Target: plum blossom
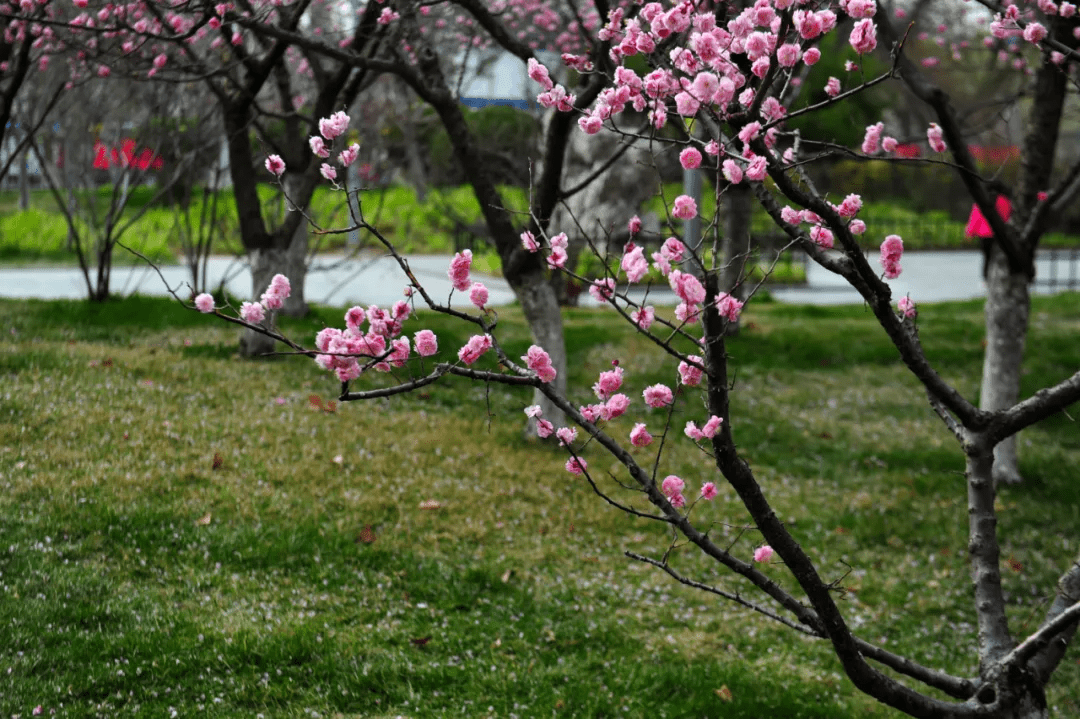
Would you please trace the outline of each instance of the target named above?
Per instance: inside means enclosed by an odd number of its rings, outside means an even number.
[[[630,440],[632,445],[639,447],[644,447],[649,445],[653,440],[652,435],[648,432],[644,423],[636,423],[630,433]]]
[[[589,289],[589,293],[597,302],[609,302],[614,296],[615,284],[615,280],[611,278],[607,278],[600,280],[594,280]]]
[[[884,130],[884,123],[879,123],[867,127],[861,149],[866,155],[874,154],[878,151],[881,137]]]
[[[716,485],[712,482],[707,482],[702,485],[701,492],[701,498],[706,501],[712,501],[717,495],[717,490]]]
[[[250,324],[261,324],[265,318],[265,309],[261,303],[244,302],[241,307],[240,311],[240,315],[243,320]]]
[[[635,215],[628,221],[628,231],[631,236],[632,237],[640,232],[642,228],[642,222],[639,216]]]
[[[478,308],[483,309],[487,303],[489,298],[489,292],[485,285],[479,282],[474,282],[469,291],[470,302]]]
[[[880,260],[884,270],[885,277],[888,279],[894,279],[901,274],[900,260],[903,253],[903,245],[902,238],[897,235],[888,235],[882,243],[880,249]]]
[[[673,394],[670,388],[662,384],[656,384],[646,388],[643,392],[644,399],[647,405],[653,408],[660,408],[669,405],[673,402]]]
[[[685,481],[675,475],[668,475],[661,481],[661,490],[663,494],[670,498],[681,493],[685,486]]]
[[[327,163],[323,163],[320,168],[320,172],[322,176],[326,179],[330,181],[335,181],[337,176],[336,169]]]
[[[433,331],[427,329],[416,332],[414,344],[417,352],[421,357],[432,356],[438,352],[437,337]]]
[[[680,195],[674,200],[672,212],[673,216],[679,219],[688,220],[692,219],[697,216],[698,210],[695,200],[687,195]]]
[[[343,167],[349,167],[357,158],[359,154],[360,148],[359,144],[354,143],[339,154],[339,161]]]
[[[332,140],[345,133],[349,126],[350,119],[344,111],[339,111],[326,118],[320,119],[318,124],[321,135],[327,140]]]
[[[703,371],[700,366],[696,366],[685,361],[681,361],[678,366],[677,370],[682,384],[689,386],[695,386],[699,385],[703,377]],[[701,356],[692,355],[687,358],[696,364],[703,366],[704,362]]]
[[[317,156],[324,159],[329,157],[330,153],[329,149],[321,136],[313,136],[309,138],[309,145],[312,152]]]
[[[276,310],[281,309],[284,305],[284,300],[288,298],[291,292],[291,287],[289,281],[285,275],[279,273],[273,277],[269,286],[260,299],[261,303],[269,310]]]
[[[655,310],[651,305],[637,310],[635,310],[631,314],[631,320],[641,329],[647,331],[651,326],[655,318]]]
[[[570,446],[576,438],[577,434],[577,428],[563,427],[556,430],[556,435],[560,441],[560,444],[564,446]]]
[[[274,154],[267,157],[265,164],[267,171],[276,176],[281,176],[285,170],[285,164],[281,157],[275,154]]]
[[[736,185],[741,183],[743,179],[743,170],[735,160],[729,158],[724,160],[722,164],[722,173],[725,179],[732,184]]]
[[[211,294],[203,293],[197,296],[194,301],[195,306],[201,313],[210,313],[214,311],[214,300]]]
[[[935,123],[931,123],[927,131],[927,135],[928,141],[932,150],[937,153],[944,153],[947,148],[946,144],[943,138],[943,130]]]
[[[839,79],[835,77],[830,77],[825,86],[825,93],[831,97],[835,97],[841,93],[841,85]]]
[[[870,53],[877,47],[876,28],[872,20],[868,18],[864,18],[857,22],[851,32],[849,38],[849,43],[854,50],[861,55]]]
[[[680,154],[679,159],[683,168],[689,170],[697,169],[701,165],[702,159],[701,153],[697,148],[691,147],[686,147]]]
[[[532,345],[521,359],[526,362],[527,367],[531,370],[535,371],[542,382],[549,383],[555,379],[557,373],[553,366],[549,355],[544,349],[537,345]]]
[[[579,457],[570,457],[565,464],[565,469],[572,474],[581,475],[587,470],[587,461]]]
[[[638,282],[643,279],[648,271],[648,261],[645,259],[642,248],[629,243],[620,264],[621,269],[626,272],[629,282],[634,283]]]
[[[769,545],[763,545],[755,550],[753,556],[754,561],[760,563],[768,563],[775,552]]]
[[[904,296],[899,299],[897,305],[898,310],[902,313],[905,318],[914,318],[917,314],[917,310],[916,303],[908,296]]]
[[[459,350],[458,356],[461,361],[468,365],[475,363],[478,359],[492,347],[492,339],[490,335],[486,334],[484,335],[475,335],[470,338],[466,345]]]
[[[521,238],[523,247],[529,252],[533,253],[538,251],[540,246],[535,237],[530,231],[526,230],[521,233],[520,238]]]
[[[470,281],[469,272],[472,261],[472,250],[466,249],[461,252],[456,253],[452,259],[447,273],[455,289],[461,292],[467,292],[470,288]]]
[[[623,381],[623,369],[620,367],[615,367],[614,369],[600,373],[598,380],[592,388],[598,399],[605,400],[620,389]]]

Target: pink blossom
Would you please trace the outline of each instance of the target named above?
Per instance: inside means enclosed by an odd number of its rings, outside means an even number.
[[[630,401],[629,397],[621,393],[616,393],[609,398],[604,404],[600,406],[600,418],[606,420],[614,419],[624,414],[629,407]]]
[[[882,243],[880,249],[881,256],[880,260],[884,270],[885,277],[888,279],[894,279],[900,275],[902,270],[899,263],[903,253],[903,243],[901,238],[897,235],[888,235]]]
[[[634,246],[630,243],[623,257],[620,264],[621,269],[626,272],[628,281],[634,283],[639,282],[645,276],[648,271],[648,263],[644,256],[642,247]]]
[[[687,304],[700,304],[705,300],[706,292],[700,281],[692,274],[674,270],[668,276],[669,284],[674,292]]]
[[[272,174],[280,177],[285,172],[285,164],[281,157],[275,154],[274,154],[267,157],[265,164],[266,170]]]
[[[606,278],[601,280],[594,280],[589,289],[589,293],[593,298],[599,302],[609,302],[614,296],[615,284],[615,280],[611,278]]]
[[[246,322],[250,324],[261,324],[265,318],[265,309],[261,303],[244,302],[241,307],[240,314],[241,318]]]
[[[451,261],[449,269],[447,274],[452,282],[455,289],[461,292],[467,292],[470,288],[470,280],[469,273],[472,261],[472,250],[466,249],[461,252],[455,254]]]
[[[702,161],[702,157],[701,152],[696,148],[692,147],[688,147],[681,151],[679,158],[682,167],[688,170],[697,169],[700,165]]]
[[[1048,33],[1046,27],[1037,22],[1029,22],[1023,31],[1023,38],[1030,43],[1037,44],[1046,38]]]
[[[552,423],[545,419],[537,419],[536,423],[537,435],[542,439],[551,436],[555,431]]]
[[[521,233],[520,238],[521,238],[523,247],[529,252],[537,252],[540,246],[535,237],[530,231],[526,230]]]
[[[682,384],[689,386],[695,386],[699,385],[703,377],[703,371],[701,367],[705,363],[700,356],[692,355],[687,358],[700,366],[696,366],[685,361],[680,362],[677,369]]]
[[[821,52],[817,47],[813,47],[806,50],[803,54],[802,60],[806,65],[811,66],[817,63],[821,57]]]
[[[330,181],[335,181],[337,176],[336,169],[327,163],[323,163],[320,168],[320,172],[322,176],[326,179]]]
[[[777,49],[777,58],[778,62],[782,67],[789,68],[794,66],[799,61],[800,49],[799,45],[792,43],[780,45]]]
[[[848,228],[853,235],[862,235],[866,230],[866,225],[864,221],[858,219],[854,219],[849,223]]]
[[[662,480],[661,487],[661,491],[669,498],[682,492],[685,487],[685,481],[675,475],[668,475]]]
[[[866,154],[874,154],[878,151],[881,136],[884,129],[884,123],[879,123],[867,127],[861,150]]]
[[[935,123],[931,123],[927,131],[927,137],[931,148],[934,152],[941,153],[945,152],[947,148],[946,144],[943,138],[943,130]]]
[[[673,402],[673,394],[670,388],[662,384],[657,384],[646,388],[643,392],[644,399],[647,405],[653,408],[660,408],[669,405]]]
[[[560,441],[560,445],[567,446],[571,445],[576,438],[577,434],[577,430],[575,428],[563,427],[556,430],[556,435]]]
[[[842,217],[849,218],[853,217],[859,213],[863,203],[860,195],[850,193],[836,209],[838,214]]]
[[[684,259],[684,255],[686,251],[686,246],[674,237],[669,237],[662,246],[660,252],[661,256],[668,261],[674,263],[680,262]]]
[[[693,198],[687,195],[680,195],[675,200],[673,206],[672,213],[674,217],[685,220],[692,219],[697,216],[698,210],[696,203]]]
[[[563,247],[557,246],[553,246],[550,253],[546,259],[547,265],[553,269],[564,269],[568,258],[567,250]]]
[[[678,321],[690,324],[695,324],[700,320],[702,307],[698,304],[690,304],[683,302],[676,307],[675,316]]]
[[[339,111],[326,118],[320,119],[318,124],[321,135],[327,140],[332,140],[345,133],[349,126],[350,119],[344,111]]]
[[[322,137],[316,136],[309,137],[309,144],[310,148],[315,155],[321,158],[328,158],[330,154],[329,148],[328,148]]]
[[[583,459],[579,457],[570,457],[565,464],[565,469],[572,474],[581,475],[587,470],[587,462]]]
[[[686,501],[684,496],[680,493],[676,493],[669,497],[669,501],[674,508],[681,508],[685,506]]]
[[[153,65],[154,69],[158,70],[162,69],[166,64],[169,58],[163,53],[157,55],[153,60]]]
[[[768,563],[775,552],[769,545],[764,545],[754,550],[753,558],[755,562],[764,563]]]
[[[214,311],[214,300],[211,294],[203,293],[197,296],[194,301],[195,306],[201,313],[210,313]]]
[[[285,275],[279,273],[273,277],[269,286],[260,299],[267,309],[272,310],[276,310],[281,309],[284,305],[284,300],[288,298],[291,292],[291,287],[289,281]]]
[[[861,55],[871,53],[876,47],[877,43],[876,32],[876,28],[872,20],[867,17],[858,21],[853,28],[849,37],[849,42],[852,48]]]
[[[549,383],[555,379],[557,373],[553,366],[549,355],[544,349],[537,345],[532,345],[521,359],[526,362],[527,367],[531,370],[535,371],[542,382]]]
[[[841,93],[841,85],[839,79],[835,77],[830,77],[825,86],[825,93],[831,97],[835,97]]]
[[[632,237],[640,232],[642,228],[642,222],[640,218],[635,214],[628,222],[628,231],[631,236]]]
[[[743,170],[734,160],[729,158],[724,160],[722,164],[722,175],[732,184],[740,184],[743,179]]]
[[[423,357],[435,355],[438,351],[437,338],[433,331],[426,329],[415,332],[415,347],[418,354]]]
[[[530,418],[537,418],[542,416],[542,408],[538,405],[531,405],[524,408],[524,413]]]
[[[736,298],[727,293],[720,293],[717,297],[716,306],[719,314],[730,322],[738,322],[744,303]]]
[[[483,309],[488,301],[489,297],[488,289],[481,282],[474,282],[469,291],[469,297],[472,304],[481,309]]]
[[[530,78],[542,86],[545,91],[551,90],[554,83],[550,78],[547,68],[541,64],[534,58],[529,58],[527,65],[527,73]]]
[[[702,435],[706,438],[711,439],[715,436],[723,420],[721,417],[714,415],[702,426],[701,431]]]
[[[706,501],[712,501],[717,495],[717,490],[716,485],[712,482],[707,482],[702,485],[701,494],[702,499]]]
[[[810,229],[810,238],[815,244],[825,249],[831,249],[834,245],[834,237],[832,231],[820,225],[816,225]]]
[[[764,156],[760,155],[753,158],[747,166],[745,175],[750,181],[759,182],[763,181],[767,174],[767,162]]]
[[[466,345],[461,348],[458,353],[459,359],[467,365],[473,364],[485,353],[492,347],[492,339],[490,335],[475,335],[470,338]]]
[[[704,439],[704,435],[694,421],[687,421],[684,430],[684,434],[689,438],[695,441],[699,441]]]
[[[639,447],[644,447],[649,445],[653,440],[652,435],[647,431],[645,423],[636,423],[630,433],[630,440],[632,445]]]
[[[881,142],[881,147],[883,151],[890,154],[894,152],[899,144],[897,139],[886,135]]]
[[[914,318],[917,314],[917,310],[916,303],[908,296],[904,296],[899,299],[897,304],[898,310],[902,313],[905,318]]]
[[[592,388],[598,399],[605,400],[620,389],[622,385],[623,375],[623,369],[620,367],[616,367],[612,370],[601,372],[597,381]]]
[[[647,306],[638,310],[634,310],[631,314],[631,319],[641,329],[647,331],[651,326],[655,318],[655,309],[651,306]]]
[[[357,159],[360,149],[359,144],[355,143],[344,150],[339,154],[339,161],[343,167],[349,167]]]

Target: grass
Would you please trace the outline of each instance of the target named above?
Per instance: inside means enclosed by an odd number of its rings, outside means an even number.
[[[28,716],[37,705],[60,716],[372,717],[511,716],[897,717],[856,692],[826,648],[624,559],[625,548],[657,557],[670,545],[661,529],[612,511],[563,470],[560,451],[520,440],[521,410],[530,397],[514,391],[451,381],[411,396],[325,409],[338,387],[309,360],[285,357],[254,363],[235,358],[236,330],[167,301],[137,297],[93,306],[74,302],[0,301],[0,418],[0,711]],[[975,638],[967,569],[962,457],[863,308],[815,308],[751,303],[743,332],[728,349],[736,365],[733,421],[737,439],[778,511],[831,580],[845,575],[845,611],[862,636],[937,667],[969,675]],[[1060,415],[1025,433],[1022,442],[1024,485],[1002,491],[1000,521],[1010,618],[1018,628],[1033,629],[1058,576],[1079,553],[1080,491],[1072,469],[1080,459],[1075,423]],[[597,373],[617,357],[627,370],[628,395],[674,374],[652,347],[623,332],[610,311],[570,310],[566,313],[572,385],[584,403]],[[971,397],[976,390],[981,354],[981,306],[971,302],[920,306],[921,337],[932,360]],[[1035,298],[1024,392],[1076,371],[1077,297]],[[728,487],[694,514],[748,557],[758,540]],[[1080,657],[1074,647],[1059,668],[1049,698],[1059,717],[1080,715]],[[702,457],[675,428],[660,471],[686,477],[692,490],[710,476]],[[671,559],[686,574],[736,590],[741,584],[680,546]],[[498,332],[513,356],[530,344],[517,309],[506,309]],[[447,355],[470,333],[440,317],[424,317]],[[298,339],[341,319],[341,310],[320,309],[311,318],[285,324]],[[592,469],[619,471],[599,453],[588,452]],[[698,415],[697,397],[682,395],[679,405]],[[654,433],[663,421],[658,411],[646,417]],[[790,587],[782,565],[768,573]],[[624,437],[632,421],[622,418],[614,431]]]

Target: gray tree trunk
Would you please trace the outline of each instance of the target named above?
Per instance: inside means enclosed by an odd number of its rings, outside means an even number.
[[[289,278],[291,285],[291,292],[285,303],[282,313],[290,317],[304,317],[309,311],[305,300],[304,287],[307,269],[308,233],[309,224],[306,220],[298,224],[286,250],[281,255],[281,269],[271,272],[267,281],[279,272]],[[284,179],[284,186],[287,196],[291,198],[299,196],[300,186],[303,182],[303,177],[298,174],[288,174]],[[298,211],[287,207],[286,214]]]
[[[535,343],[548,352],[557,374],[551,388],[557,393],[565,396],[567,388],[567,358],[564,339],[561,312],[556,291],[548,281],[543,271],[525,274],[514,288],[527,320]],[[564,413],[537,390],[532,401],[541,407],[543,418],[553,423],[556,428],[566,425]],[[527,434],[535,434],[535,421],[530,420],[526,430]]]
[[[721,247],[723,260],[719,283],[720,289],[741,299],[745,299],[745,285],[742,281],[743,273],[751,247],[751,224],[754,195],[746,182],[729,186],[723,195],[724,215],[724,234]],[[739,322],[727,324],[727,333],[732,336],[738,332]]]
[[[985,307],[986,331],[986,344],[980,398],[980,409],[997,410],[1012,406],[1019,400],[1022,361],[1024,353],[1030,310],[1029,280],[1025,273],[1011,273],[1004,253],[996,245],[992,248],[987,270],[988,295]],[[1021,482],[1022,478],[1018,468],[1017,437],[1013,435],[996,446],[993,473],[995,484]]]

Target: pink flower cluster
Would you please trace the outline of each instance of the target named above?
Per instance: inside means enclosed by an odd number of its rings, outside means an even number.
[[[900,264],[903,252],[903,243],[901,238],[897,235],[888,235],[882,243],[880,249],[880,259],[886,279],[894,279],[900,275],[902,271]]]
[[[452,259],[447,273],[455,289],[461,292],[465,292],[470,290],[470,277],[469,275],[473,256],[471,250],[466,249],[461,252],[456,253]]]
[[[316,364],[322,369],[335,372],[340,382],[346,382],[357,378],[368,367],[360,365],[360,359],[376,360],[372,365],[377,371],[388,371],[393,367],[403,367],[410,355],[410,344],[408,338],[400,336],[404,321],[412,313],[407,301],[402,300],[394,304],[388,313],[374,304],[365,309],[359,306],[352,307],[344,314],[346,329],[325,328],[316,335],[315,346],[319,353],[315,358]],[[431,330],[422,330],[416,334],[416,350],[422,356],[429,356],[437,352],[437,339]],[[367,322],[368,330],[362,329]]]
[[[483,335],[473,335],[468,341],[458,352],[458,356],[461,361],[467,365],[473,364],[494,345],[492,338],[488,333]]]
[[[552,435],[555,431],[553,424],[542,417],[542,408],[538,405],[532,405],[525,408],[524,412],[529,419],[534,419],[536,423],[537,435],[541,438],[546,438]]]
[[[213,296],[207,293],[202,293],[197,296],[194,301],[195,306],[201,313],[210,313],[214,311],[215,307]]]
[[[927,131],[927,136],[930,147],[936,153],[944,153],[947,147],[943,137],[943,130],[935,123],[931,123]]]
[[[664,384],[656,384],[646,388],[643,392],[644,401],[649,406],[653,408],[661,408],[672,404],[674,400],[672,390]]]
[[[700,428],[692,421],[687,422],[683,433],[692,440],[699,441],[705,439],[712,439],[716,434],[723,420],[721,417],[714,415]]]
[[[291,288],[288,278],[282,274],[276,274],[272,279],[270,285],[260,298],[263,305],[269,310],[276,310],[281,309],[284,305],[284,301],[290,296]]]
[[[540,380],[545,383],[550,383],[556,378],[557,373],[552,364],[549,354],[542,348],[537,345],[532,345],[528,350],[526,355],[521,358],[525,361],[528,368],[536,372]]]

